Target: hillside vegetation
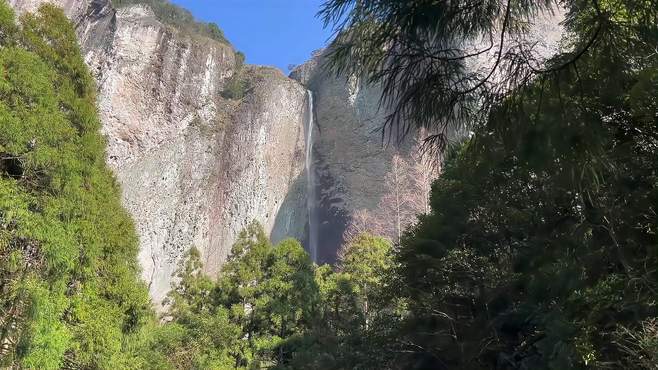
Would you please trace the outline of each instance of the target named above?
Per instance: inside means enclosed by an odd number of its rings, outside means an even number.
[[[136,257],[138,242],[131,220],[120,204],[120,189],[105,163],[105,141],[99,133],[100,126],[95,107],[95,86],[80,54],[73,28],[60,9],[45,5],[35,14],[26,14],[16,23],[13,13],[4,0],[0,4],[0,354],[0,366],[41,369],[128,367],[124,353],[127,340],[151,313],[146,288],[138,279]]]
[[[119,188],[104,162],[104,145],[94,104],[94,86],[75,42],[73,29],[60,10],[46,5],[35,15],[24,15],[17,24],[4,0],[0,5],[0,367],[54,369],[353,369],[568,370],[609,369],[656,370],[658,362],[658,251],[656,206],[658,199],[658,8],[653,0],[588,2],[572,0],[568,4],[566,43],[592,39],[581,52],[556,56],[551,74],[530,75],[514,89],[490,98],[485,115],[478,110],[472,136],[445,149],[444,173],[432,184],[430,208],[407,228],[385,231],[393,241],[362,229],[351,234],[335,266],[316,266],[298,242],[291,239],[273,245],[256,222],[242,232],[218,276],[204,276],[200,252],[193,248],[177,272],[177,282],[167,299],[168,313],[155,321],[136,263],[137,241],[132,223],[120,205]],[[353,17],[352,30],[381,54],[399,49],[382,50],[382,30],[397,40],[408,36],[414,46],[426,34],[414,32],[421,26],[435,26],[426,15],[440,6],[432,0],[362,2],[357,0],[330,0],[324,9],[329,18]],[[358,69],[371,69],[374,79],[398,78],[391,85],[406,91],[404,105],[423,103],[425,94],[444,95],[444,91],[414,88],[431,80],[406,80],[397,67],[405,65],[408,54],[383,56],[386,63],[353,64]],[[462,74],[457,57],[435,56],[432,48],[414,68],[424,68],[438,60]],[[433,115],[445,113],[446,106],[427,106],[414,124],[427,125]],[[334,54],[336,58],[380,58],[357,44],[353,54]],[[507,6],[479,11],[503,11],[505,27],[512,12],[530,10]],[[475,17],[481,27],[494,27],[488,12]],[[399,21],[392,31],[388,23],[372,28],[389,15]],[[474,98],[471,90],[460,90],[464,101]],[[499,2],[484,1],[460,12]],[[436,18],[447,22],[437,26],[453,27],[454,19]],[[400,32],[415,21],[411,34]]]

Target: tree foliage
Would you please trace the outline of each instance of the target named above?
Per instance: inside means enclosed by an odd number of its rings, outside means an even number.
[[[166,354],[170,365],[176,368],[242,368],[283,367],[291,358],[291,343],[306,332],[317,317],[319,294],[314,275],[314,267],[308,255],[297,241],[286,240],[274,246],[267,240],[261,226],[255,223],[244,230],[232,249],[231,255],[215,282],[201,273],[200,254],[195,250],[191,251],[188,259],[178,274],[180,281],[170,295],[170,321],[160,329],[162,339],[154,344],[154,351]],[[168,349],[177,347],[177,351],[168,352]]]
[[[537,80],[521,94],[514,94],[492,109],[487,122],[464,147],[455,152],[433,189],[432,210],[405,238],[398,253],[398,292],[409,303],[409,312],[400,325],[404,343],[393,348],[412,353],[399,359],[397,363],[435,368],[485,369],[490,368],[516,369],[655,368],[647,361],[657,349],[652,324],[656,314],[657,272],[656,233],[658,116],[657,57],[646,48],[626,49],[624,55],[601,41],[601,45],[579,60],[581,68],[561,71],[559,81]],[[624,35],[652,43],[656,33],[635,32]]]
[[[626,339],[643,337],[656,348],[645,327],[658,312],[656,306],[656,222],[655,209],[658,199],[656,170],[657,121],[655,96],[658,90],[655,60],[636,72],[617,61],[610,63],[603,54],[571,84],[536,86],[532,94],[525,94],[525,102],[511,99],[505,104],[523,104],[528,114],[509,116],[506,105],[495,109],[487,126],[478,131],[473,140],[453,157],[433,190],[432,211],[405,239],[397,256],[399,264],[399,290],[411,305],[407,328],[401,333],[415,347],[414,354],[440,368],[530,368],[535,369],[634,368],[635,358],[615,340],[621,329]],[[542,99],[542,114],[531,110]],[[579,84],[589,86],[591,93],[581,93]],[[642,106],[639,112],[633,106]]]
[[[143,357],[151,359],[150,364],[165,368],[195,368],[242,369],[266,368],[287,369],[351,369],[365,361],[372,363],[369,343],[365,340],[369,333],[376,333],[386,311],[378,309],[384,305],[381,299],[386,275],[391,269],[390,243],[384,239],[364,234],[345,248],[342,261],[335,270],[328,266],[315,266],[298,241],[288,239],[274,246],[268,241],[260,225],[254,223],[242,232],[232,249],[232,254],[215,281],[203,275],[199,252],[193,248],[177,275],[179,281],[169,296],[169,309],[163,325],[159,326],[149,338]]]
[[[658,118],[658,56],[655,49],[658,39],[658,5],[652,1],[566,1],[565,51],[539,65],[520,51],[526,27],[551,2],[498,2],[370,1],[329,0],[322,12],[328,22],[338,22],[339,36],[331,51],[333,67],[339,72],[356,73],[384,86],[383,104],[394,109],[388,123],[405,133],[413,126],[442,130],[450,123],[477,122],[472,137],[452,152],[441,177],[434,183],[430,213],[408,232],[394,253],[395,263],[387,294],[401,299],[405,310],[383,341],[390,355],[382,357],[379,368],[542,369],[629,368],[652,369],[657,350],[655,328],[658,259],[656,233]],[[468,46],[491,33],[499,35],[493,66],[484,73],[467,67]]]
[[[95,87],[81,56],[73,28],[60,9],[47,5],[42,6],[37,14],[24,14],[17,24],[8,5],[3,1],[0,8],[0,138],[0,366],[51,369],[63,367],[82,367],[105,368],[126,365],[125,345],[151,313],[145,287],[138,280],[138,267],[136,262],[137,240],[131,220],[120,204],[120,191],[104,160],[105,143],[98,131],[100,127],[95,106]]]
[[[330,48],[328,67],[340,74],[355,74],[383,87],[382,105],[391,111],[384,129],[401,140],[415,128],[427,129],[431,135],[426,139],[432,148],[444,149],[450,132],[486,121],[491,108],[499,104],[510,94],[520,93],[538,78],[558,78],[558,72],[576,69],[580,59],[593,49],[611,47],[620,55],[638,48],[651,51],[655,46],[655,27],[658,4],[655,0],[569,0],[565,1],[537,0],[436,1],[432,0],[399,1],[395,0],[327,0],[319,13],[327,26],[333,25],[337,36]],[[566,12],[566,34],[562,42],[565,51],[552,58],[534,50],[538,41],[530,35],[535,24],[541,23],[541,18]]]

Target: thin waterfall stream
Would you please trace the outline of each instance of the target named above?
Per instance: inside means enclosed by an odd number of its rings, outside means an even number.
[[[313,138],[314,116],[313,95],[312,91],[307,90],[308,113],[307,134],[306,145],[305,168],[307,176],[307,202],[308,224],[308,246],[309,252],[313,261],[317,263],[318,254],[317,245],[318,239],[316,217],[315,218],[316,199],[315,172],[313,166]]]

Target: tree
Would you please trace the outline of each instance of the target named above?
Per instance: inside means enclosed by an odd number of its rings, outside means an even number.
[[[380,237],[376,237],[366,234],[362,234],[353,241],[345,246],[341,254],[339,268],[340,272],[348,278],[355,287],[355,292],[360,301],[361,313],[363,320],[363,329],[367,331],[373,316],[372,302],[383,286],[383,279],[387,272],[391,267],[390,255],[391,249],[390,242]]]
[[[431,0],[396,1],[327,0],[319,13],[326,25],[333,25],[337,36],[330,48],[329,67],[339,74],[357,75],[369,81],[383,86],[382,103],[392,111],[384,127],[391,135],[403,138],[415,128],[428,130],[431,134],[426,140],[432,146],[444,149],[450,131],[486,121],[491,108],[501,103],[507,95],[521,93],[524,87],[531,87],[536,79],[560,80],[559,73],[576,71],[581,58],[595,49],[609,51],[623,57],[629,49],[651,50],[654,44],[641,42],[639,38],[621,39],[617,36],[631,30],[649,35],[652,30],[639,28],[624,15],[636,13],[635,19],[646,23],[655,22],[657,4],[655,0],[640,2],[632,0],[610,1],[588,0],[570,0],[563,2],[540,0],[435,1]],[[533,51],[535,44],[529,34],[533,25],[544,16],[566,12],[564,45],[566,52],[547,58]]]
[[[657,265],[655,208],[657,197],[656,160],[657,60],[640,49],[622,59],[613,52],[592,53],[579,61],[587,67],[578,74],[565,74],[561,83],[545,84],[539,82],[521,95],[512,96],[493,109],[486,125],[476,131],[474,137],[452,155],[441,178],[433,185],[432,211],[404,238],[397,256],[398,291],[410,305],[400,334],[404,343],[390,343],[393,349],[412,353],[396,360],[408,366],[473,369],[512,368],[552,369],[617,368],[645,368],[634,356],[653,347],[647,335],[647,321],[655,316],[656,269],[644,267]],[[625,342],[631,338],[646,338],[632,345]],[[627,328],[634,334],[623,334]]]
[[[242,232],[234,245],[230,256],[215,282],[203,274],[199,251],[192,249],[177,275],[179,281],[169,295],[170,307],[166,324],[157,329],[149,350],[160,356],[166,365],[178,368],[258,368],[263,366],[285,368],[298,350],[299,341],[310,329],[319,315],[319,291],[315,279],[315,268],[308,255],[297,241],[286,240],[274,246],[268,241],[261,226],[253,222]]]
[[[269,334],[275,340],[272,350],[277,365],[284,365],[291,357],[295,350],[294,346],[287,346],[286,339],[302,334],[309,330],[317,319],[319,299],[318,287],[315,281],[315,275],[314,266],[309,256],[298,241],[289,239],[282,242],[275,246],[269,259],[267,266],[268,273],[265,279],[263,293],[269,299],[263,306],[263,311],[270,322]]]
[[[418,216],[429,212],[429,197],[432,182],[437,178],[440,172],[439,163],[434,163],[430,157],[425,155],[422,150],[422,144],[418,141],[410,151],[411,155],[404,155],[398,152],[392,156],[390,170],[385,177],[383,184],[384,194],[375,209],[371,210],[362,209],[355,211],[345,231],[343,239],[346,243],[350,243],[364,233],[368,233],[387,237],[392,241],[399,244],[404,230],[414,224]]]
[[[322,312],[321,316],[307,336],[307,346],[300,346],[290,368],[328,369],[381,368],[382,359],[388,357],[382,344],[382,338],[388,337],[397,320],[397,300],[390,300],[383,295],[388,275],[392,266],[390,242],[383,238],[362,233],[344,247],[335,272],[328,266],[321,266],[316,271],[316,280],[320,290]]]
[[[95,87],[78,48],[74,29],[61,10],[49,5],[42,6],[36,14],[25,14],[16,23],[7,2],[1,1],[0,9],[0,177],[0,366],[27,368],[54,369],[64,367],[102,368],[127,366],[135,357],[130,348],[143,325],[152,318],[146,288],[138,279],[137,238],[131,219],[120,203],[120,189],[104,161],[105,142],[99,132],[100,124],[95,109]]]
[[[230,256],[222,270],[213,294],[215,305],[222,306],[229,310],[231,321],[239,326],[241,334],[245,338],[234,351],[235,363],[236,367],[246,367],[250,364],[258,364],[262,359],[258,357],[258,352],[263,348],[259,346],[259,330],[268,326],[264,323],[259,321],[264,318],[260,315],[261,310],[256,310],[257,301],[261,298],[261,288],[266,272],[264,267],[270,251],[271,245],[267,239],[261,226],[253,222],[240,235],[233,247]]]
[[[356,73],[384,86],[383,105],[393,110],[386,127],[403,136],[416,126],[435,131],[441,145],[448,125],[475,121],[472,137],[461,146],[451,150],[442,176],[433,185],[430,213],[403,235],[387,285],[388,294],[403,302],[401,321],[380,343],[393,356],[379,368],[541,369],[646,368],[645,355],[656,351],[651,322],[655,316],[656,270],[657,253],[655,204],[658,200],[656,172],[658,92],[655,45],[658,41],[658,7],[655,1],[566,1],[566,32],[562,41],[567,50],[539,65],[526,55],[514,38],[524,39],[525,27],[549,2],[504,2],[364,1],[328,0],[323,13],[328,22],[338,22],[339,33],[330,64],[339,72]],[[470,53],[467,48],[490,33],[498,33],[493,65],[482,74],[466,67],[468,58],[477,58],[481,50]]]
[[[231,321],[229,309],[213,304],[211,294],[216,285],[211,279],[203,274],[199,250],[192,248],[176,275],[178,282],[169,294],[165,304],[170,304],[165,319],[166,323],[152,329],[145,347],[143,356],[148,359],[146,366],[168,368],[204,368],[233,369],[235,364],[233,352],[240,339],[240,327]]]

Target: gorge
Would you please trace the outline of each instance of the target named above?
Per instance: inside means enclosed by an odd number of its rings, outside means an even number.
[[[85,59],[98,84],[98,106],[104,135],[108,142],[107,160],[122,185],[124,205],[134,218],[140,240],[139,261],[153,300],[160,303],[170,289],[172,276],[186,251],[193,246],[200,249],[207,273],[215,274],[226,258],[239,232],[253,220],[262,223],[274,242],[290,237],[302,240],[316,262],[333,262],[347,224],[355,210],[375,209],[386,191],[381,185],[390,167],[391,159],[397,151],[409,157],[409,147],[384,146],[379,130],[386,114],[378,109],[379,88],[364,85],[356,78],[338,78],[322,69],[322,51],[292,72],[290,78],[270,67],[242,65],[233,47],[226,41],[162,22],[148,5],[129,2],[116,8],[110,0],[9,0],[18,13],[35,11],[42,3],[52,3],[62,8],[75,25]],[[249,86],[241,98],[227,98],[222,93],[238,74]]]
[[[656,370],[658,359],[658,249],[656,208],[658,195],[658,0],[566,1],[305,0],[298,2],[229,1],[195,6],[192,0],[174,0],[221,24],[250,53],[249,59],[228,41],[218,24],[198,22],[191,13],[166,0],[0,0],[0,369],[293,369],[538,370]],[[245,63],[254,60],[285,66],[293,50],[309,50],[321,42],[298,33],[318,8],[317,16],[335,32],[330,44],[284,75],[279,69]],[[262,35],[270,26],[298,31],[278,45],[273,34]],[[308,12],[299,17],[293,10],[302,3]],[[230,31],[235,20],[240,34]]]

